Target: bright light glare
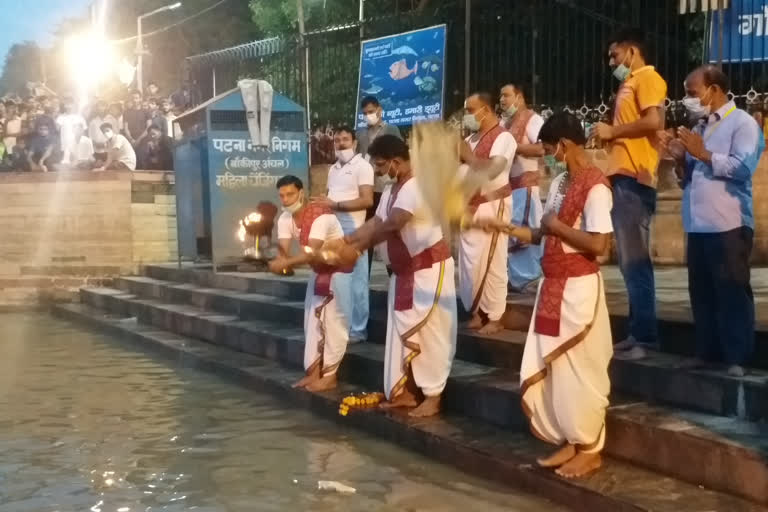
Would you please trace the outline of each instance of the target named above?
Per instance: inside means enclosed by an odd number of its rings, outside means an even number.
[[[177,3],[170,5],[168,8],[171,10],[181,7],[182,3],[181,2],[177,2]]]
[[[116,61],[110,44],[102,37],[92,33],[71,38],[67,43],[66,52],[68,65],[73,81],[83,88],[80,94],[86,94],[101,84],[109,77],[114,75]]]

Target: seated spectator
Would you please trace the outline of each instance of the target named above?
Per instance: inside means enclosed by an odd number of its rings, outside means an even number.
[[[13,169],[10,166],[10,153],[4,143],[4,125],[0,123],[0,171],[9,171]]]
[[[173,137],[173,123],[175,116],[172,111],[172,103],[167,99],[162,99],[160,102],[160,110],[155,112],[152,117],[152,124],[160,128],[164,136]]]
[[[140,144],[137,151],[138,156],[139,168],[147,170],[169,170],[173,169],[173,161],[171,148],[172,144],[171,139],[163,134],[159,127],[153,125],[148,128],[148,136]]]
[[[8,160],[11,171],[30,171],[28,152],[26,145],[26,137],[18,137],[9,155]]]
[[[57,117],[56,122],[59,129],[60,137],[60,146],[63,152],[62,163],[66,164],[75,163],[76,159],[75,156],[80,136],[87,128],[85,120],[80,114],[76,112],[74,102],[72,98],[65,98],[62,105],[62,113]]]
[[[35,132],[38,132],[39,127],[44,124],[48,127],[48,131],[51,136],[58,135],[58,128],[56,124],[54,108],[49,99],[42,114],[37,116],[35,120],[34,127]]]
[[[6,101],[6,117],[4,137],[3,142],[10,153],[12,151],[17,139],[22,133],[22,121],[19,112],[18,105],[12,101]]]
[[[123,135],[116,133],[112,125],[108,123],[104,123],[101,128],[104,137],[107,141],[107,159],[103,166],[96,169],[96,171],[113,170],[129,170],[134,171],[136,168],[136,154],[133,148],[129,142]]]
[[[142,100],[141,93],[134,91],[131,96],[124,114],[124,133],[127,139],[136,147],[146,134],[149,117],[148,113],[142,106]]]
[[[57,137],[50,132],[48,123],[43,122],[38,125],[36,135],[32,136],[29,142],[29,148],[27,154],[30,171],[47,172],[52,169],[53,165],[58,163],[60,159],[60,152],[58,145]]]
[[[106,161],[107,157],[106,140],[102,132],[101,127],[106,121],[107,113],[107,107],[106,103],[102,101],[98,101],[94,106],[90,121],[88,127],[88,135],[94,146],[95,156],[96,160],[102,161]]]
[[[108,108],[108,112],[104,122],[112,125],[117,133],[123,133],[123,109],[121,104],[117,103],[111,103]]]

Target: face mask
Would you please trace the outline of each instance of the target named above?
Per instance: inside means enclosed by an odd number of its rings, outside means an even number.
[[[627,79],[631,72],[631,66],[634,60],[634,55],[630,61],[630,65],[628,66],[623,63],[617,66],[613,71],[613,75],[619,82],[623,82]]]
[[[463,117],[462,123],[465,128],[472,132],[477,132],[480,128],[481,120],[477,120],[474,114],[467,113]]]
[[[112,138],[113,134],[112,132],[104,132],[103,134],[106,139],[109,140]]]
[[[555,153],[551,155],[544,155],[544,159],[545,163],[549,169],[557,175],[561,174],[567,170],[567,164],[563,161],[557,160],[556,156],[559,151],[559,142]]]
[[[283,211],[287,212],[291,214],[292,214],[298,211],[302,206],[303,202],[303,198],[302,194],[300,194],[297,200],[292,204],[288,206],[284,206],[282,207]]]
[[[708,116],[711,112],[711,107],[708,105],[701,105],[701,99],[697,97],[685,97],[682,101],[683,104],[688,112],[689,117],[693,120],[697,120]]]
[[[379,121],[379,116],[378,114],[374,112],[375,113],[366,114],[365,117],[366,123],[370,126],[375,126]]]
[[[510,105],[502,114],[502,116],[506,118],[510,118],[514,116],[518,109],[517,105]]]
[[[336,150],[335,153],[336,158],[340,163],[345,164],[351,160],[354,156],[354,149],[348,148],[349,149]]]

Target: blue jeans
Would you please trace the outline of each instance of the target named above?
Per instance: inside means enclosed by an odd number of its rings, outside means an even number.
[[[656,189],[639,184],[634,178],[616,175],[612,177],[613,197],[613,208],[611,213],[618,255],[619,266],[627,289],[629,301],[629,319],[628,334],[641,343],[651,344],[657,342],[657,329],[655,284],[653,266],[650,255],[650,223],[656,209]]]

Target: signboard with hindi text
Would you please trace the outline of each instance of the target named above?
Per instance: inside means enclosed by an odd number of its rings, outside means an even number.
[[[244,243],[239,236],[240,220],[257,211],[260,203],[267,202],[274,206],[273,211],[281,211],[276,184],[281,177],[292,173],[308,185],[308,149],[303,108],[281,94],[273,94],[268,135],[256,134],[261,145],[253,144],[248,121],[253,112],[247,112],[240,91],[234,88],[179,116],[180,140],[175,144],[174,163],[176,178],[178,233],[180,258],[212,261],[215,267],[220,265],[241,262],[248,247],[253,248],[253,241],[249,236]]]
[[[366,124],[360,105],[362,99],[368,96],[376,97],[381,105],[385,122],[397,126],[411,125],[418,122],[439,120],[443,117],[444,92],[446,25],[440,25],[409,32],[363,41],[361,45],[361,52],[355,127],[364,128]]]
[[[736,63],[768,60],[768,0],[731,0],[728,8],[723,10],[723,50],[722,61]],[[712,12],[711,17],[709,48],[709,60],[712,64],[718,61],[719,49],[719,12]]]
[[[253,146],[247,132],[219,132],[211,139],[209,185],[212,215],[212,242],[215,261],[221,263],[242,258],[243,246],[236,236],[238,221],[254,211],[260,201],[270,201],[280,208],[276,186],[277,181],[283,176],[290,174],[298,176],[306,184],[308,160],[305,132],[276,132],[271,132],[270,147]]]

